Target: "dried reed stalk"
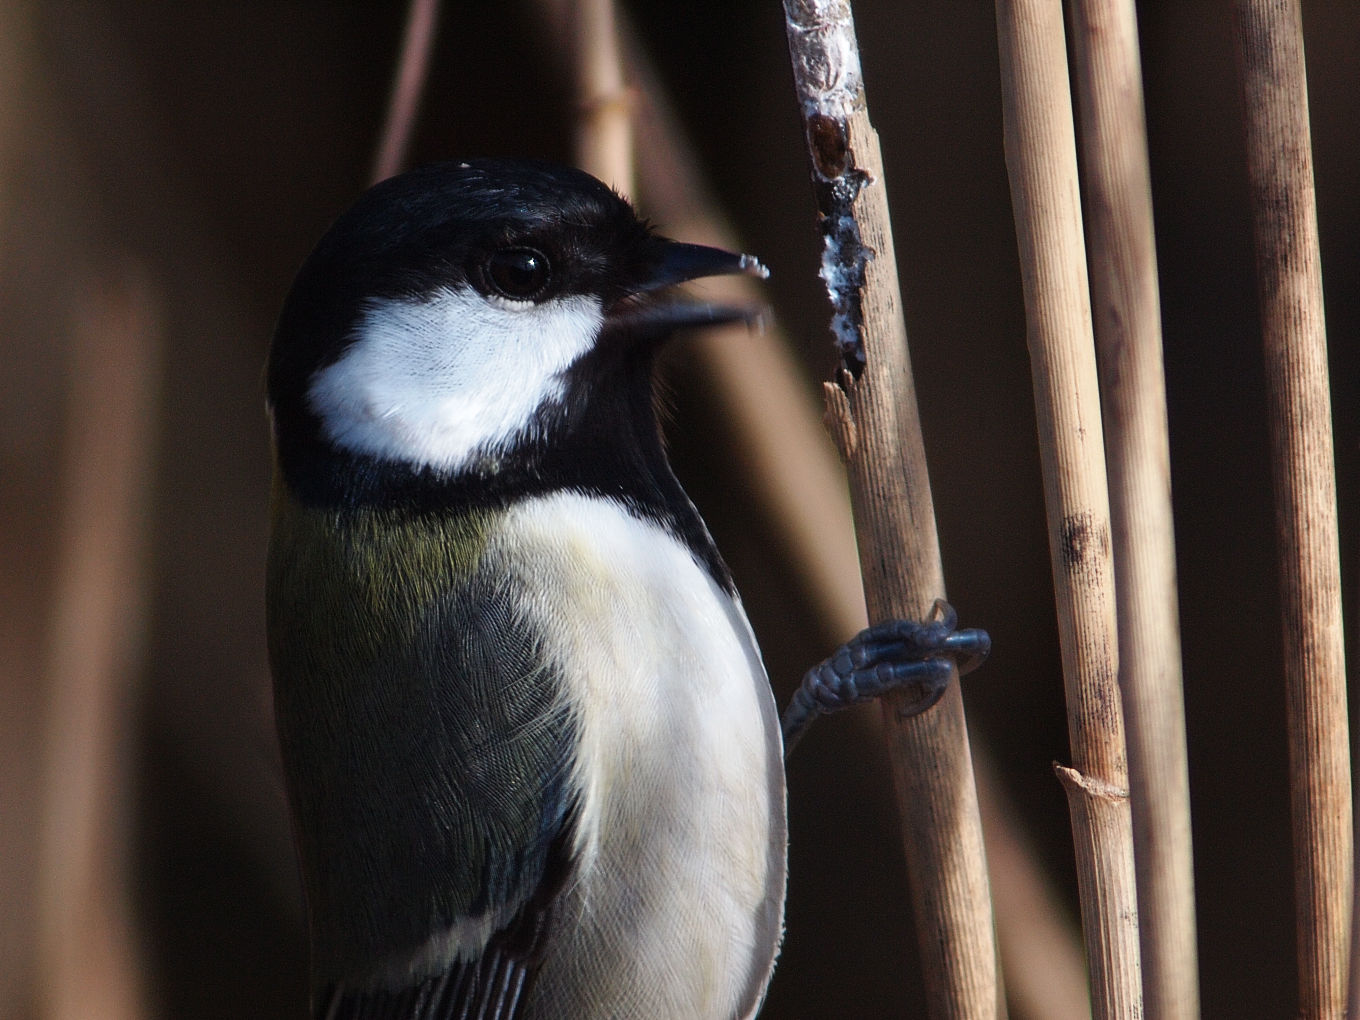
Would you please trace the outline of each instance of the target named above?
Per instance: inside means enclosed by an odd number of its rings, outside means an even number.
[[[1146,1015],[1152,1020],[1190,1020],[1199,1014],[1190,806],[1158,282],[1136,16],[1132,0],[1078,0],[1072,5],[1076,78],[1080,103],[1095,336],[1100,365],[1116,571],[1120,680],[1127,731]]]
[[[945,589],[898,284],[881,155],[868,115],[850,6],[845,0],[784,0],[785,18],[797,93],[802,111],[824,239],[823,274],[833,302],[832,326],[845,366],[825,388],[830,426],[848,468],[869,618],[924,618]],[[930,1013],[934,1017],[994,1017],[1004,1013],[980,818],[961,696],[956,682],[934,710],[913,718],[901,719],[896,696],[883,701],[886,734],[898,796]]]
[[[1061,4],[1058,0],[997,0],[1006,150],[1020,252],[1056,594],[1073,768],[1057,767],[1071,811],[1095,1016],[1103,1018],[1142,1016],[1132,825],[1120,695],[1111,536],[1099,405]]]
[[[1353,874],[1352,805],[1332,425],[1301,15],[1298,0],[1237,0],[1235,11],[1253,201],[1281,578],[1293,836],[1301,1018],[1342,1018],[1346,1005]]]
[[[47,1020],[132,1020],[145,1014],[132,909],[128,892],[129,730],[140,657],[146,595],[145,547],[158,372],[159,312],[141,279],[134,277],[81,294],[70,352],[70,386],[55,600],[46,670],[50,692],[38,883],[39,929],[37,933],[39,1014]]]

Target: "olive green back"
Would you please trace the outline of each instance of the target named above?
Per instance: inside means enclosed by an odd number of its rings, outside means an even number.
[[[494,552],[498,513],[406,513],[388,510],[332,510],[303,507],[276,483],[268,564],[268,625],[276,714],[308,900],[317,981],[355,977],[378,962],[409,954],[437,933],[471,917],[508,919],[538,888],[569,815],[565,783],[570,732],[557,674],[519,608],[525,587]]]

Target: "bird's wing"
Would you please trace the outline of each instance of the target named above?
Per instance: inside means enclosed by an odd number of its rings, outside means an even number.
[[[316,1015],[325,1020],[510,1020],[519,1014],[520,995],[527,973],[522,962],[508,960],[498,954],[490,954],[478,961],[457,965],[445,973],[399,991],[349,989],[342,985],[333,987]]]
[[[419,980],[398,990],[364,988],[335,984],[326,990],[315,1015],[322,1020],[514,1020],[521,1016],[526,988],[533,975],[543,932],[551,912],[551,900],[561,882],[549,875],[541,890],[545,902],[531,901],[512,923],[492,936],[479,957],[452,962],[442,972]]]
[[[461,580],[398,639],[382,640],[362,672],[365,682],[348,686],[339,702],[300,693],[308,725],[344,735],[344,744],[331,756],[343,765],[334,775],[292,775],[298,835],[305,859],[319,864],[305,869],[320,973],[333,975],[320,986],[315,1015],[330,1020],[453,1020],[512,1020],[521,1014],[558,894],[572,870],[571,719],[560,693],[561,679],[539,635],[514,608],[522,603],[505,578],[484,574]],[[364,738],[367,733],[400,734],[399,746]]]
[[[316,1005],[318,1020],[514,1020],[522,1016],[527,988],[532,981],[556,897],[571,866],[568,843],[571,826],[567,824],[549,849],[547,868],[534,894],[512,921],[492,935],[478,956],[449,963],[441,972],[412,982],[401,989],[355,987],[341,982],[330,986]]]

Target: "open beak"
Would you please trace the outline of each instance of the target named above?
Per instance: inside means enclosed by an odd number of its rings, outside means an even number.
[[[668,288],[694,280],[716,276],[741,274],[767,278],[770,272],[755,257],[712,247],[659,239],[659,257],[645,277],[636,285],[632,295],[617,304],[608,314],[610,325],[654,335],[668,333],[673,330],[740,322],[755,324],[760,320],[762,310],[756,307],[705,302],[679,295],[663,297],[653,295]]]
[[[768,278],[770,272],[755,257],[707,246],[664,240],[662,244],[660,262],[647,281],[641,287],[641,291],[652,291],[676,284],[713,276],[741,274],[752,275],[762,279]]]

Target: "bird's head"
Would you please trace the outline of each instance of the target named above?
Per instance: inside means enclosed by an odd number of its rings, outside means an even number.
[[[658,341],[676,329],[749,317],[750,310],[697,302],[672,292],[676,284],[718,274],[765,272],[754,258],[669,240],[654,233],[625,200],[582,171],[525,161],[479,160],[424,167],[376,185],[336,222],[306,261],[285,303],[269,357],[268,390],[281,469],[294,482],[323,476],[340,463],[391,465],[443,477],[491,471],[509,455],[554,442],[596,404],[616,409],[629,406],[605,391],[650,384],[651,357]]]

